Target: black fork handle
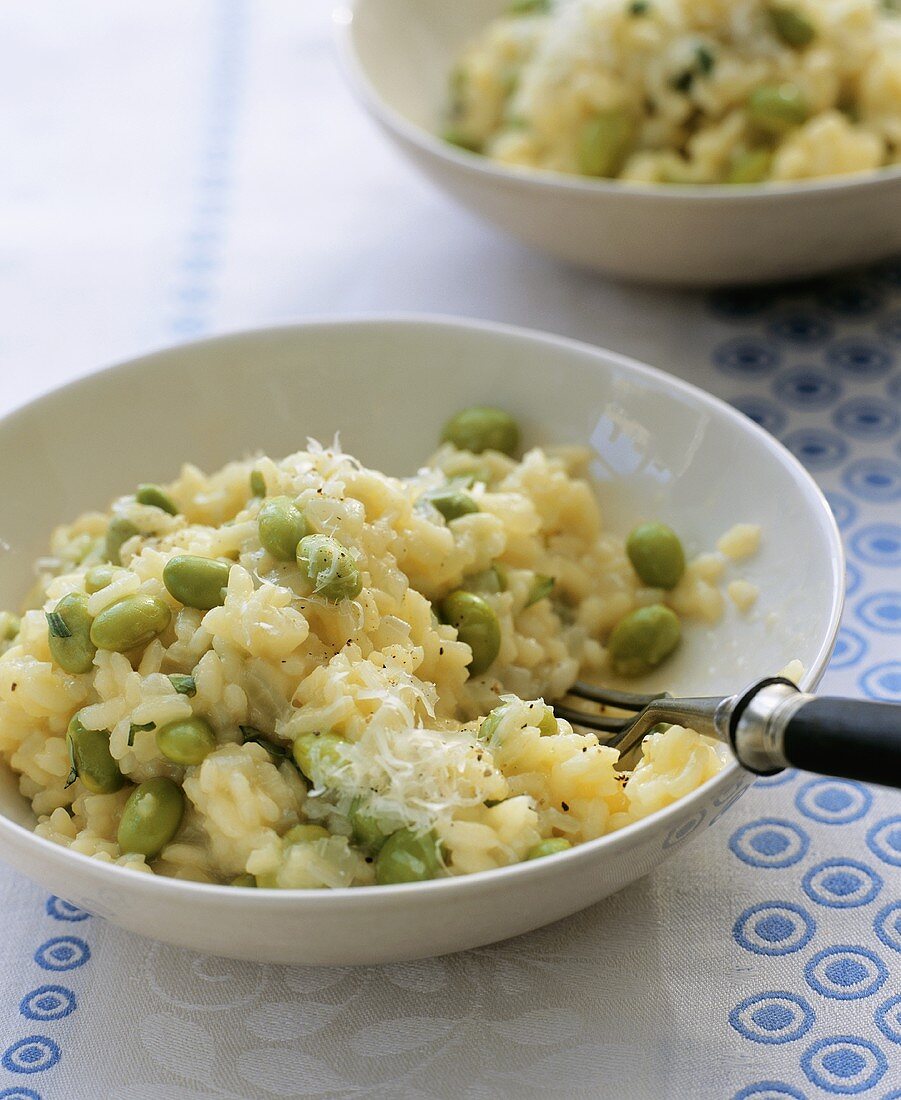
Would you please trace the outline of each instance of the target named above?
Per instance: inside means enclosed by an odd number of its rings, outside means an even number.
[[[901,788],[901,705],[828,697],[817,697],[803,703],[791,714],[783,732],[783,751],[786,761],[794,767],[826,775]]]
[[[749,770],[761,775],[771,775],[789,766],[826,775],[901,788],[901,705],[804,694],[787,679],[776,677],[756,684],[734,699],[730,708],[728,736],[739,762]]]

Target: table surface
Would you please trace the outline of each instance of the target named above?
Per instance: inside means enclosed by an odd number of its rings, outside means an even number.
[[[7,153],[0,179],[0,412],[101,365],[199,334],[325,315],[425,311],[489,318],[552,330],[633,355],[708,387],[763,423],[807,463],[828,493],[849,547],[848,606],[827,689],[901,702],[901,451],[901,262],[803,287],[707,295],[618,287],[532,255],[448,203],[400,162],[352,101],[336,68],[327,1],[94,0],[90,6],[8,0],[0,10],[0,145]],[[0,1097],[16,1100],[305,1097],[476,1100],[508,1096],[774,1100],[851,1094],[882,1100],[901,1091],[901,799],[885,791],[789,773],[759,784],[697,844],[682,848],[665,867],[607,902],[539,933],[471,953],[387,968],[318,970],[233,963],[167,947],[118,931],[0,868]]]

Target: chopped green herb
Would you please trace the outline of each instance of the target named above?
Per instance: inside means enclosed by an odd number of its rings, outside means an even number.
[[[144,724],[137,724],[133,723],[130,725],[130,729],[127,741],[128,747],[133,747],[135,733],[153,730],[156,727],[154,722]]]
[[[255,497],[265,497],[266,493],[266,486],[264,477],[261,471],[255,470],[250,473],[250,488],[251,494]]]
[[[196,683],[193,675],[181,674],[173,674],[168,677],[177,693],[186,695],[190,697],[196,695]]]
[[[510,15],[518,15],[545,14],[549,12],[551,8],[551,4],[550,0],[512,0],[507,10]]]
[[[627,7],[627,14],[633,17],[637,17],[647,15],[651,8],[650,0],[631,0]]]
[[[699,71],[704,75],[709,75],[712,71],[715,65],[715,57],[711,50],[704,45],[699,45],[696,49],[695,54]]]
[[[275,762],[279,762],[285,759],[294,760],[289,749],[268,739],[261,731],[252,726],[240,725],[239,728],[242,734],[243,744],[254,743],[258,744],[268,752]]]
[[[55,611],[45,613],[50,635],[57,638],[70,638],[72,633],[61,614]]]
[[[65,789],[72,785],[78,778],[78,773],[75,755],[75,749],[73,739],[67,737],[67,744],[70,763],[70,770],[63,788]]]
[[[684,94],[690,90],[694,80],[694,72],[688,68],[671,79],[671,86],[674,90]]]
[[[539,574],[535,576],[525,607],[529,607],[536,603],[550,594],[554,587],[555,583],[555,578],[548,576]]]

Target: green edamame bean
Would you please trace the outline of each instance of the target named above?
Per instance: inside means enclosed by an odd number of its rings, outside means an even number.
[[[171,610],[164,601],[146,594],[139,594],[126,597],[113,603],[98,614],[91,627],[90,638],[95,648],[125,653],[147,643],[167,629],[171,619]]]
[[[231,563],[192,555],[176,555],[169,560],[163,570],[163,583],[173,598],[187,607],[204,610],[225,604],[224,590],[227,586]]]
[[[111,583],[119,569],[109,563],[105,563],[91,567],[86,573],[84,582],[86,590],[90,595],[100,591]]]
[[[671,528],[661,523],[644,523],[633,529],[626,540],[626,551],[634,570],[644,584],[654,588],[672,589],[677,585],[685,570],[685,554],[679,538]]]
[[[478,506],[470,495],[460,490],[449,487],[443,490],[436,490],[424,495],[428,501],[444,518],[449,523],[465,515],[479,512]]]
[[[290,497],[280,496],[265,501],[260,510],[258,517],[258,532],[261,545],[275,558],[280,561],[295,561],[298,544],[302,538],[309,534],[309,526],[303,514]]]
[[[345,599],[355,599],[362,591],[362,581],[356,563],[349,550],[334,538],[319,533],[302,538],[297,547],[297,560],[299,567],[313,585],[313,593],[335,603]]]
[[[21,621],[19,617],[13,613],[4,611],[0,612],[0,640],[10,641],[18,636],[21,626]]]
[[[110,734],[109,730],[93,730],[84,728],[79,711],[70,720],[66,735],[66,741],[74,774],[92,794],[104,794],[116,792],[124,785],[124,779],[116,761],[111,755],[109,743]]]
[[[312,842],[321,839],[328,839],[331,835],[327,829],[322,826],[313,824],[299,824],[288,829],[283,838],[287,843],[295,843]]]
[[[487,406],[473,406],[459,412],[445,424],[442,434],[442,441],[451,443],[460,450],[480,454],[487,450],[497,451],[512,456],[518,449],[520,441],[520,430],[515,420],[503,410]]]
[[[607,646],[612,666],[617,673],[627,676],[636,676],[649,671],[658,665],[673,652],[681,639],[681,625],[676,613],[663,605],[658,604],[640,608],[625,616],[616,626],[610,636]]]
[[[791,7],[772,6],[767,10],[771,25],[776,35],[787,45],[800,49],[810,44],[816,38],[816,29],[809,19],[796,9]]]
[[[91,636],[92,620],[87,608],[87,597],[80,593],[70,593],[60,599],[53,611],[47,615],[49,649],[54,660],[64,671],[74,674],[86,673],[91,669],[98,646]]]
[[[178,515],[178,507],[161,486],[149,483],[140,485],[136,493],[136,501],[141,504],[155,507],[171,515]]]
[[[142,854],[149,860],[155,858],[175,836],[181,823],[184,810],[184,797],[182,791],[171,779],[157,776],[140,784],[127,799],[120,821],[117,836],[121,852]]]
[[[738,155],[733,161],[726,176],[726,182],[730,184],[748,184],[762,182],[768,178],[772,167],[773,155],[771,151],[763,149],[747,151]]]
[[[104,548],[105,558],[114,565],[121,565],[121,546],[131,538],[139,534],[138,528],[124,517],[114,516],[110,521],[107,528]]]
[[[568,839],[560,837],[556,837],[543,840],[531,848],[525,856],[525,860],[528,861],[556,854],[572,848],[572,844]]]
[[[184,766],[199,765],[216,746],[216,736],[211,726],[204,718],[195,715],[189,718],[176,720],[163,726],[157,731],[156,738],[157,746],[162,755],[172,762]]]
[[[377,816],[366,810],[364,799],[356,798],[351,804],[349,812],[349,819],[352,829],[352,838],[355,845],[368,852],[377,853],[391,834],[391,829],[385,829]]]
[[[471,676],[478,676],[487,670],[498,656],[501,642],[500,624],[494,610],[481,596],[460,589],[452,593],[444,599],[441,605],[441,612],[446,622],[456,627],[459,640],[470,646],[473,655],[468,669]]]
[[[749,97],[747,108],[748,117],[755,126],[766,133],[781,135],[792,128],[800,125],[808,118],[808,107],[803,93],[796,85],[785,83],[778,85],[764,85],[754,90]]]
[[[620,109],[612,109],[599,113],[584,123],[579,134],[578,149],[578,167],[581,174],[594,177],[613,177],[619,173],[628,152],[634,129],[632,121],[626,112]]]
[[[342,738],[330,733],[309,733],[299,736],[294,743],[293,752],[294,759],[302,774],[311,782],[318,786],[331,786],[338,775],[348,763],[346,744]]]
[[[375,867],[376,882],[381,885],[429,880],[436,877],[443,868],[437,836],[432,832],[418,834],[410,828],[403,828],[393,833],[384,843],[376,858]]]

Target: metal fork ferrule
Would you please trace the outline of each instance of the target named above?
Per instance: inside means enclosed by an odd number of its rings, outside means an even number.
[[[766,684],[747,700],[732,732],[731,739],[736,757],[745,768],[759,775],[773,775],[789,765],[784,752],[784,735],[793,713],[813,698],[786,682]]]

